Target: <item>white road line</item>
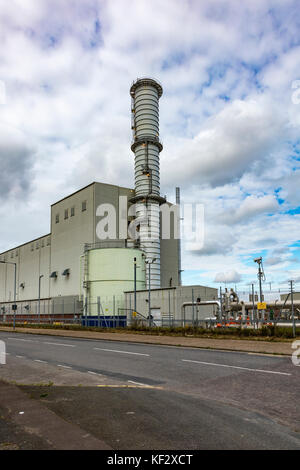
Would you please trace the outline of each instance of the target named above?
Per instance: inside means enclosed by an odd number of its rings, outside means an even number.
[[[72,367],[58,364],[58,367],[63,367],[64,368],[71,369]]]
[[[36,362],[45,363],[48,363],[45,361],[36,359],[37,360],[33,360]]]
[[[281,375],[285,375],[289,376],[293,374],[288,373],[273,371],[256,369],[248,368],[237,366],[236,366],[221,364],[206,362],[191,360],[186,360],[182,359],[183,362],[188,362],[201,364],[208,365],[223,367],[232,368],[238,369],[251,371],[254,372],[258,372],[274,374]]]
[[[34,342],[38,343],[39,341],[27,339],[13,338],[10,337],[8,338],[7,339],[19,341],[28,342]]]
[[[142,383],[141,383],[134,381],[128,380],[129,383],[131,383],[142,386],[149,387],[151,387],[149,385]]]
[[[98,350],[112,352],[120,353],[125,354],[139,355],[144,356],[151,356],[148,354],[140,353],[124,351],[116,350],[107,349],[97,348],[93,348],[94,350]]]
[[[92,371],[86,371],[90,374],[97,375],[98,376],[100,376],[103,375]]]
[[[44,344],[59,346],[74,347],[76,346],[74,345],[60,343],[48,342],[44,342]]]
[[[17,358],[24,358],[26,356],[16,355]]]

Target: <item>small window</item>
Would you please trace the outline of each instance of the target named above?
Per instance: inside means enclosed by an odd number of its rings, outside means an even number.
[[[82,204],[82,212],[87,210],[87,201],[83,201]]]
[[[64,212],[64,218],[65,220],[68,219],[68,215],[69,217],[68,213],[68,209],[67,208]]]
[[[55,221],[55,223],[59,223],[59,214],[56,214]]]
[[[75,214],[75,207],[71,207],[71,213],[70,214],[72,218]]]

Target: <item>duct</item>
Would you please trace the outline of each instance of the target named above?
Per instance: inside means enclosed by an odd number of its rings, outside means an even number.
[[[159,140],[159,99],[162,95],[163,91],[161,85],[155,80],[148,78],[142,78],[136,80],[131,87],[130,91],[131,99],[133,142],[131,148],[135,155],[135,198],[130,202],[136,202],[136,217],[141,221],[139,233],[140,249],[144,251],[146,258],[150,260],[155,258],[155,262],[151,263],[150,279],[148,269],[146,272],[146,286],[152,288],[159,288],[161,284],[160,275],[160,219],[159,206],[164,200],[160,196],[160,159],[159,155],[162,149],[162,145]]]
[[[186,302],[181,305],[181,309],[182,317],[184,320],[185,322],[185,308],[188,306],[200,306],[217,305],[218,309],[219,312],[221,308],[221,304],[220,301],[212,300],[214,301],[210,301],[192,302]]]

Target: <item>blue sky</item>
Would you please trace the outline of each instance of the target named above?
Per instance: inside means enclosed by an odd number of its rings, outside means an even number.
[[[0,79],[6,86],[6,100],[0,107],[0,157],[2,170],[0,174],[0,252],[49,232],[49,205],[94,180],[131,187],[133,183],[133,155],[130,150],[131,137],[129,88],[133,80],[140,76],[156,77],[165,89],[160,104],[160,132],[165,147],[161,155],[161,193],[175,201],[175,186],[180,186],[183,202],[202,203],[205,209],[204,230],[204,246],[188,250],[184,242],[182,256],[185,282],[218,286],[221,280],[242,286],[257,279],[253,257],[263,256],[267,280],[275,285],[292,278],[300,280],[299,257],[300,207],[300,139],[300,60],[300,17],[299,2],[290,0],[207,1],[185,0],[88,0],[84,1],[32,0],[1,0],[0,5]]]

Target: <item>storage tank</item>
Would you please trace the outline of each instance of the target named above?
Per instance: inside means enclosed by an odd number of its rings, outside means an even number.
[[[126,312],[119,309],[124,309],[124,291],[130,290],[134,290],[134,259],[136,258],[137,267],[136,274],[136,290],[145,289],[146,285],[145,278],[145,258],[143,253],[140,249],[120,248],[93,248],[85,251],[85,273],[84,277],[85,293],[84,305],[87,307],[85,314],[90,315],[105,315],[109,316],[118,315],[125,315]],[[97,301],[100,296],[101,311],[99,313],[99,304]]]

